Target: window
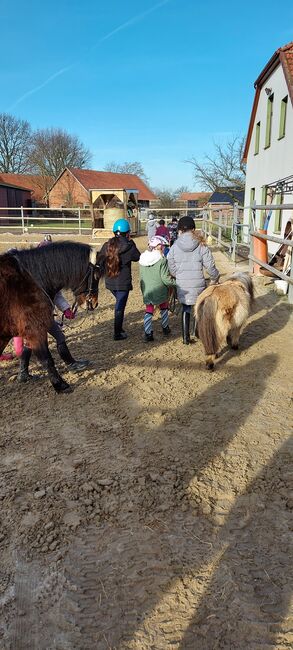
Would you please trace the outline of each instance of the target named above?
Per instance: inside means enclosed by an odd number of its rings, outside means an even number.
[[[255,188],[251,188],[250,193],[250,206],[252,206],[255,200]],[[255,225],[253,222],[253,212],[251,208],[250,207],[249,214],[249,222],[250,228],[252,225],[254,229]]]
[[[280,116],[279,135],[279,139],[283,138],[285,136],[286,126],[286,120],[287,108],[288,96],[284,97],[281,102]]]
[[[282,211],[283,210],[279,209],[275,211],[274,224],[274,232],[277,233],[281,233],[282,213]],[[276,197],[276,205],[281,205],[283,202],[283,195],[281,194],[277,194]]]
[[[257,122],[259,123],[256,123],[255,134],[255,152],[254,150],[255,155],[259,153],[260,134],[260,128],[261,122]]]
[[[269,98],[268,96],[267,105],[267,112],[266,129],[265,144],[265,148],[267,148],[270,146],[271,142],[272,119],[273,113],[273,108],[274,94],[272,94]]]

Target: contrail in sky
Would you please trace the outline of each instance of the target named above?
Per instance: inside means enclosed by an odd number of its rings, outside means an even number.
[[[161,0],[161,1],[143,12],[137,15],[125,22],[120,25],[98,40],[97,43],[90,48],[89,52],[93,51],[96,48],[102,43],[110,38],[119,32],[143,20],[147,16],[158,9],[169,3],[172,0]],[[36,93],[43,88],[52,82],[53,80],[62,75],[77,65],[78,65],[79,61],[76,62],[62,68],[51,75],[45,80],[34,88],[28,91],[18,98],[8,109],[9,110],[13,109],[27,98],[32,95]]]

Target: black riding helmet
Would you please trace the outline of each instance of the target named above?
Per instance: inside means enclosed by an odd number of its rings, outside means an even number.
[[[185,216],[181,217],[178,223],[178,230],[181,231],[186,231],[195,230],[195,224],[193,218],[190,216]]]

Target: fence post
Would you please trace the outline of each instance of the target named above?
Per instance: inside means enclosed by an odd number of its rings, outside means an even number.
[[[21,214],[22,228],[22,232],[24,235],[25,231],[24,218],[24,210],[22,205],[21,208]]]
[[[252,225],[251,224],[249,231],[249,255],[251,256],[253,253],[254,242],[254,238],[252,235],[252,233],[254,229]],[[254,264],[253,260],[249,258],[249,273],[253,273],[254,265]]]
[[[234,203],[233,210],[233,214],[232,233],[232,253],[231,257],[233,262],[235,263],[236,255],[237,235],[238,212],[238,203]]]
[[[79,235],[83,234],[82,233],[81,228],[81,210],[79,206],[78,211],[78,225]]]
[[[222,232],[222,210],[219,210],[219,219],[218,236],[218,246],[221,246]]]
[[[293,304],[293,284],[289,283],[288,294],[288,300],[289,304]],[[293,259],[293,249],[291,246],[291,264],[290,275],[290,279],[293,280],[293,263],[292,265]]]

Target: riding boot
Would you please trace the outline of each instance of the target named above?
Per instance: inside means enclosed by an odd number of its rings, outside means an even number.
[[[123,340],[127,338],[127,334],[124,332],[122,328],[124,315],[124,311],[115,311],[114,324],[114,340]]]
[[[182,314],[182,332],[183,344],[190,344],[190,313],[188,312],[183,311]]]
[[[61,358],[67,366],[69,370],[76,371],[80,371],[85,369],[91,363],[87,360],[75,360],[72,356],[69,350],[65,341],[61,343],[57,344],[57,349],[59,354]]]
[[[24,383],[32,379],[37,378],[35,377],[29,373],[29,364],[32,352],[30,348],[24,346],[23,349],[20,359],[20,364],[18,376],[18,381],[22,383]]]
[[[194,315],[192,319],[191,334],[192,336],[198,338],[197,325],[197,321]]]

